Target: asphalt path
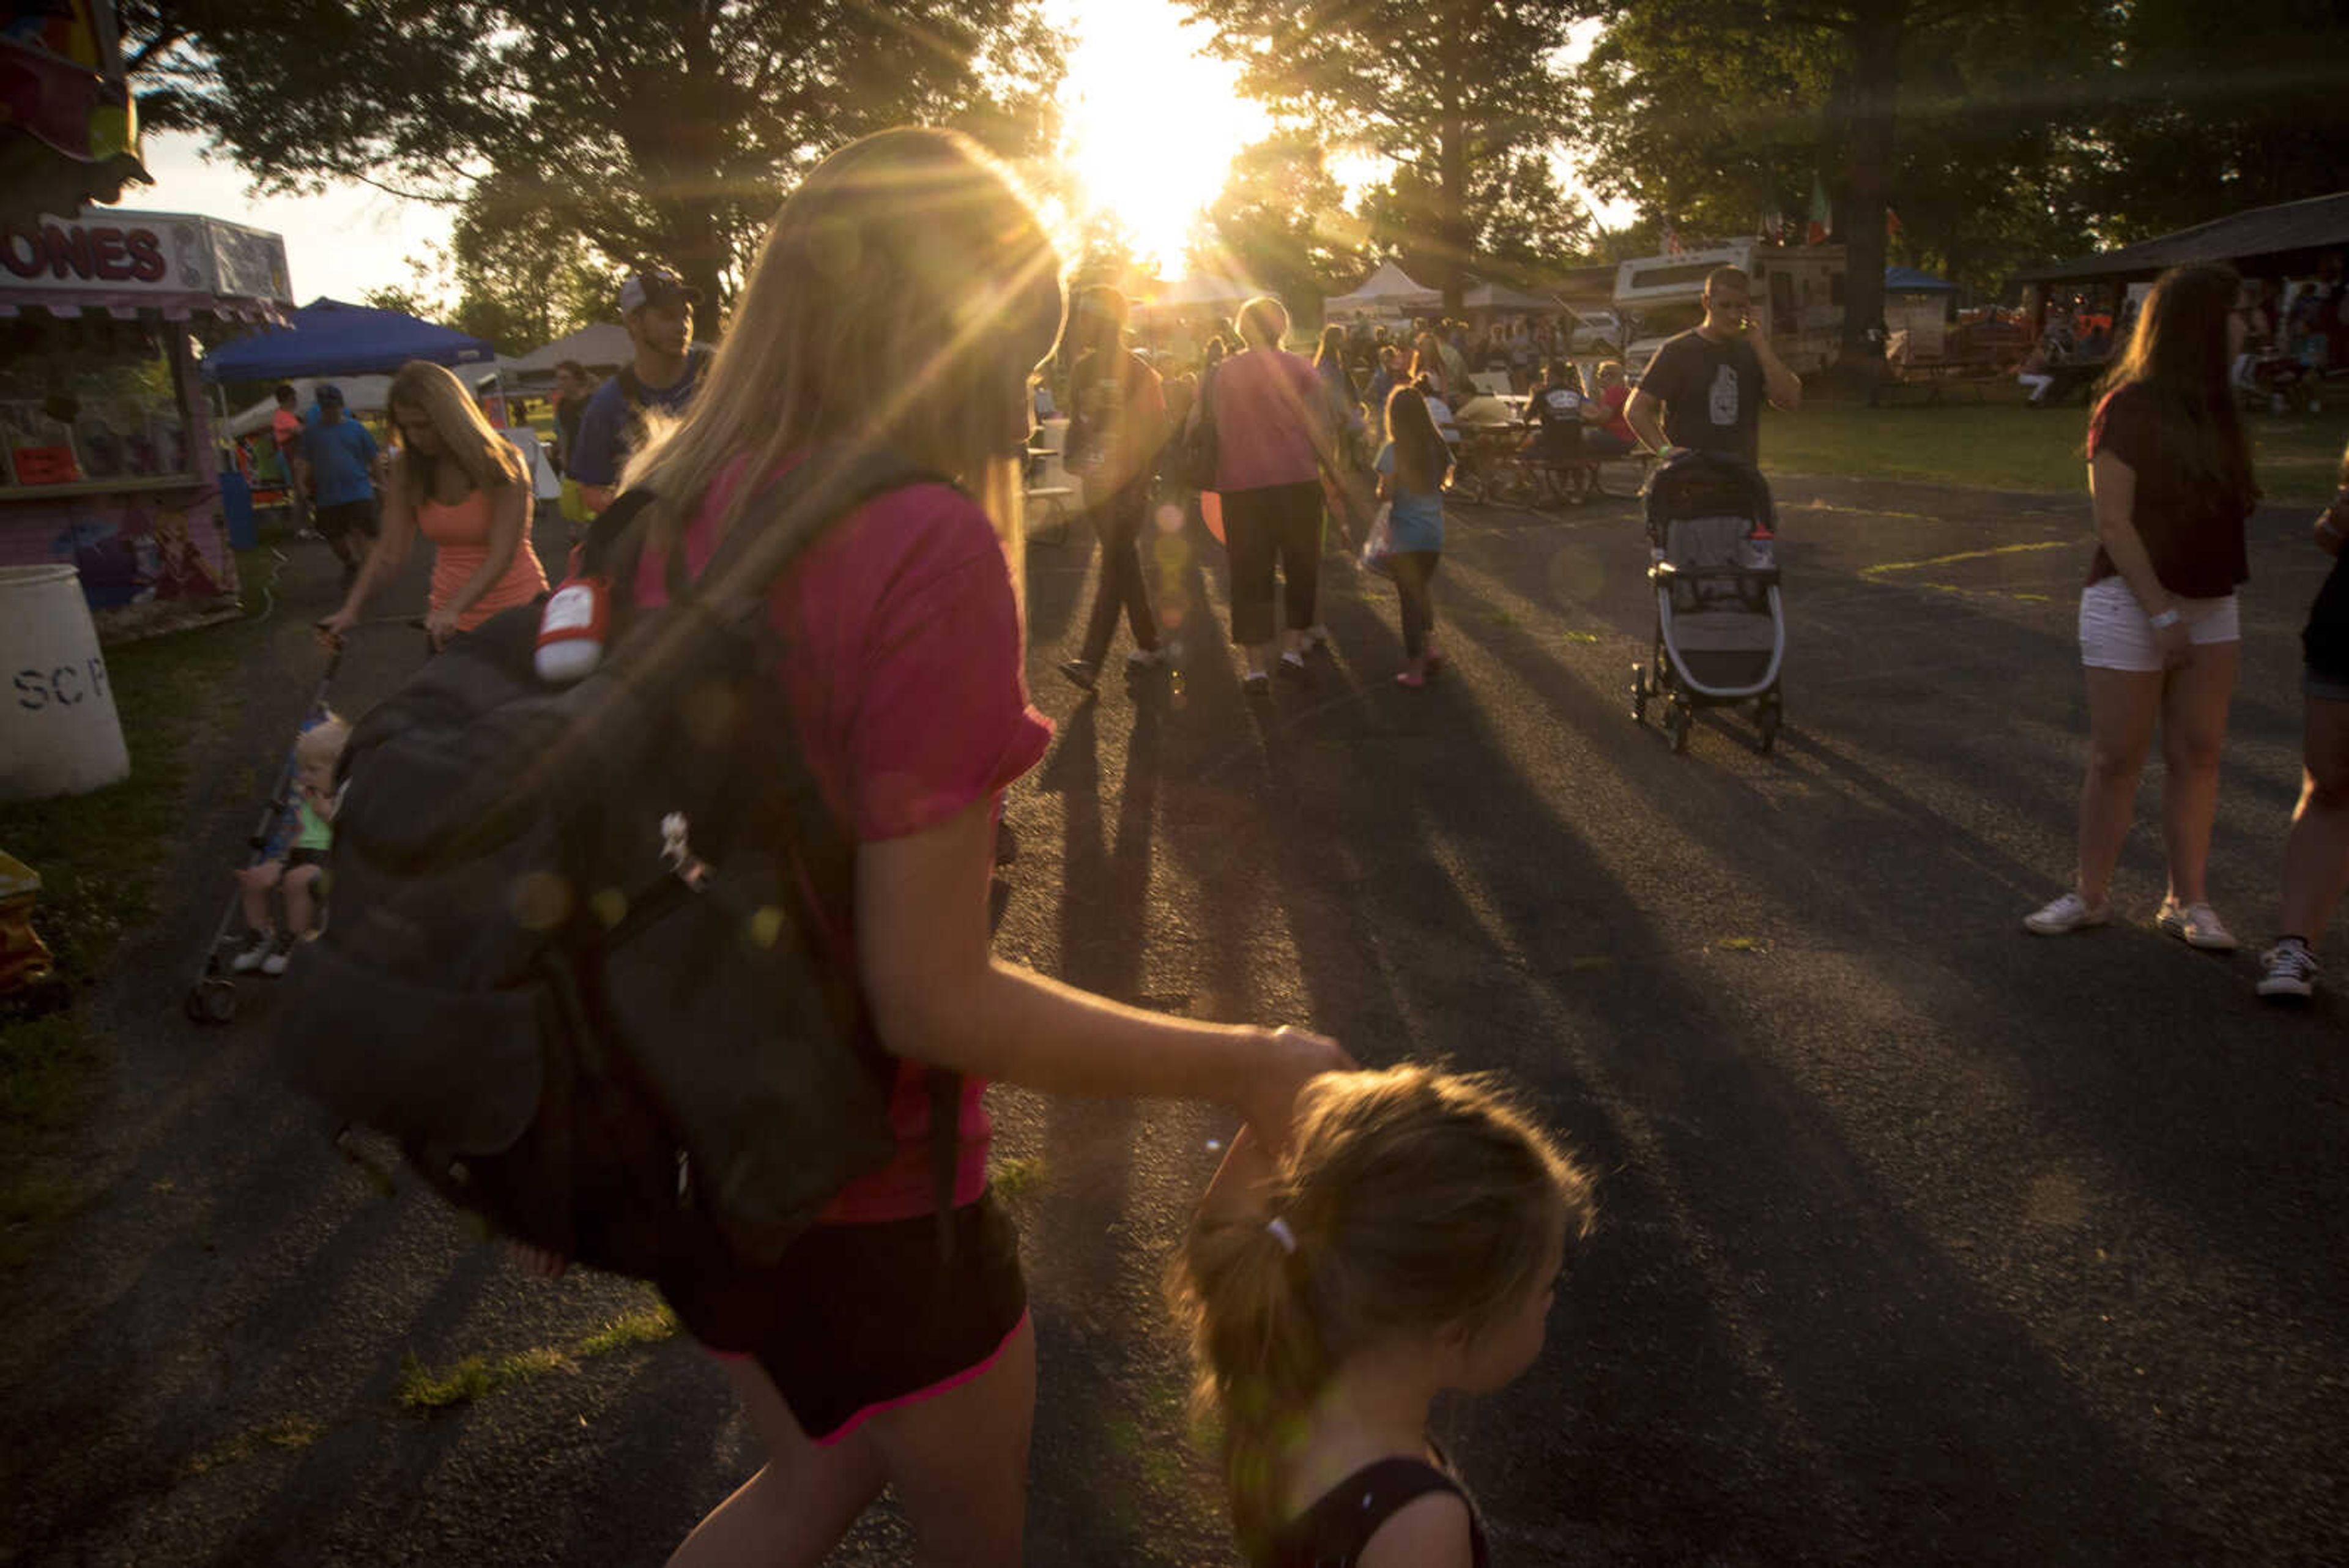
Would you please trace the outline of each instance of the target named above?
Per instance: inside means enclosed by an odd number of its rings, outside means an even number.
[[[1030,552],[1030,680],[1060,738],[1009,804],[1021,853],[1003,879],[999,951],[1123,1001],[1204,1018],[1311,1023],[1372,1064],[1414,1055],[1515,1076],[1601,1176],[1602,1223],[1561,1293],[1545,1357],[1508,1391],[1439,1411],[1439,1433],[1480,1496],[1500,1563],[2339,1563],[2349,1533],[2349,1070],[2339,997],[2292,1012],[2258,1002],[2252,957],[2193,954],[2147,925],[2162,888],[2153,764],[2105,931],[2043,941],[2018,922],[2067,878],[2085,719],[2071,625],[2090,531],[2085,500],[1779,475],[1789,728],[1764,758],[1741,717],[1707,715],[1682,756],[1627,715],[1628,676],[1652,628],[1642,532],[1628,501],[1547,514],[1458,506],[1435,597],[1454,667],[1424,692],[1403,692],[1391,589],[1330,559],[1325,605],[1338,647],[1309,686],[1244,699],[1224,636],[1221,552],[1194,532],[1157,540],[1152,570],[1183,645],[1178,672],[1083,697],[1052,672],[1082,615],[1093,562],[1083,535]],[[237,1024],[201,1032],[179,1014],[243,833],[319,670],[303,625],[335,602],[324,546],[294,542],[274,623],[203,738],[162,919],[129,941],[97,1006],[117,1042],[110,1095],[82,1156],[88,1201],[49,1254],[0,1283],[0,1562],[35,1563],[652,1564],[759,1462],[716,1366],[682,1341],[589,1355],[433,1417],[398,1407],[400,1367],[565,1348],[647,1298],[619,1281],[527,1279],[406,1180],[389,1199],[274,1076],[268,984],[244,983]],[[1211,1463],[1187,1434],[1183,1360],[1161,1301],[1164,1263],[1230,1118],[1206,1107],[1061,1103],[997,1088],[998,1159],[1011,1160],[1044,1364],[1030,1495],[1030,1562],[1050,1565],[1230,1563]],[[2268,933],[2298,769],[2297,627],[2323,566],[2294,510],[2260,512],[2210,886],[2248,948]],[[419,662],[421,563],[356,639],[335,698],[361,710]],[[906,1534],[884,1507],[834,1556],[840,1564],[904,1562]]]

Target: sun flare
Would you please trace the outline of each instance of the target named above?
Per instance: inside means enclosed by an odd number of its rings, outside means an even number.
[[[1164,277],[1180,277],[1199,216],[1221,191],[1235,154],[1270,128],[1263,107],[1237,93],[1237,67],[1201,57],[1202,28],[1189,26],[1170,0],[1066,0],[1061,9],[1074,36],[1061,92],[1063,128],[1059,157],[1076,178],[1078,197],[1091,213],[1107,214],[1130,234],[1137,259]]]

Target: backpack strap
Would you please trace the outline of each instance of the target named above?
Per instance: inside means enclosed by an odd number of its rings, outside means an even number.
[[[950,480],[886,452],[863,448],[821,448],[770,485],[745,511],[696,577],[688,577],[681,545],[672,545],[664,560],[669,603],[686,615],[763,641],[772,636],[768,597],[776,579],[828,526],[880,495],[919,483],[952,483]],[[853,888],[854,844],[839,832],[812,771],[801,761],[780,770],[794,839],[817,894],[845,899]],[[632,490],[599,515],[582,553],[588,569],[605,567],[616,600],[632,594],[647,530],[651,493]],[[941,1255],[951,1254],[953,1196],[957,1172],[962,1075],[933,1069],[928,1074],[930,1144]],[[663,659],[657,647],[637,666],[657,683],[682,661]],[[856,984],[852,953],[835,979],[852,991]]]

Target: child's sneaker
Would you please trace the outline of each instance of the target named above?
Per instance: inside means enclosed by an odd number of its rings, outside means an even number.
[[[272,946],[273,932],[265,929],[254,929],[247,932],[230,958],[228,967],[233,973],[250,973],[262,967]]]
[[[1145,649],[1137,648],[1129,651],[1125,659],[1128,675],[1138,675],[1164,667],[1171,662],[1172,656],[1168,648],[1163,645],[1155,649]]]
[[[2232,951],[2240,945],[2206,902],[2186,905],[2166,898],[2155,922],[2159,929],[2200,950]]]
[[[290,961],[290,957],[298,938],[291,931],[278,933],[268,940],[265,952],[259,961],[260,973],[272,978],[282,976],[285,972]]]
[[[2306,999],[2312,996],[2319,965],[2303,940],[2297,937],[2282,938],[2261,957],[2266,971],[2255,989],[2260,996],[2273,999]]]
[[[2090,908],[2077,891],[2065,893],[2026,918],[2023,924],[2031,933],[2045,936],[2058,935],[2105,924],[2109,918],[2106,907]]]

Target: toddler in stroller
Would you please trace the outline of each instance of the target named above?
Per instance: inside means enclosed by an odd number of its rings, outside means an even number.
[[[1651,660],[1634,667],[1630,712],[1641,723],[1651,699],[1668,702],[1665,722],[1674,752],[1685,750],[1696,707],[1754,703],[1759,751],[1770,753],[1783,721],[1779,679],[1785,642],[1775,554],[1774,512],[1767,484],[1752,466],[1720,452],[1684,451],[1655,472],[1644,497],[1657,611]]]

